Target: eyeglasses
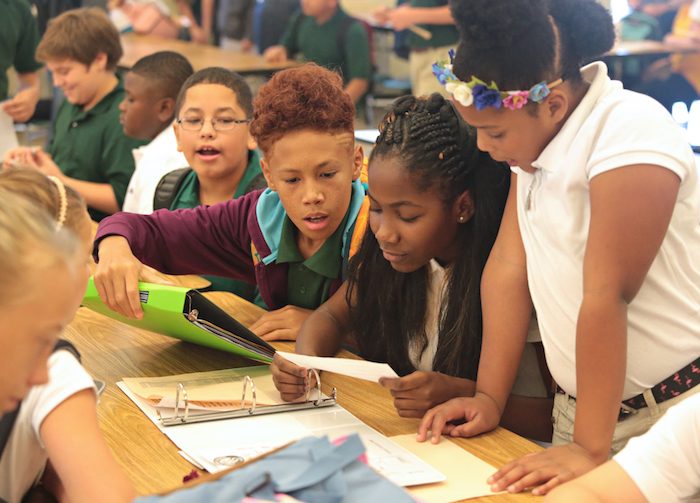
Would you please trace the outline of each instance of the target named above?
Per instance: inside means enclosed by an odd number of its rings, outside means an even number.
[[[246,124],[252,121],[249,119],[236,119],[225,117],[227,118],[214,118],[210,119],[211,124],[213,129],[219,132],[232,130],[237,124]],[[192,131],[199,131],[204,127],[205,120],[201,118],[183,118],[176,121],[182,128],[183,130]]]

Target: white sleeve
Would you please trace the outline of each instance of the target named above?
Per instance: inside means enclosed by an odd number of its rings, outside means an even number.
[[[589,180],[604,172],[629,165],[648,164],[657,165],[668,169],[677,174],[683,182],[695,167],[694,155],[679,127],[664,108],[652,98],[626,90],[614,106],[606,107],[606,115],[600,118],[600,128],[597,133],[586,168]]]
[[[627,446],[613,458],[632,479],[650,503],[668,503],[684,500],[696,494],[700,488],[700,393],[684,400],[672,408],[644,435],[631,439]]]
[[[53,410],[65,400],[76,393],[85,389],[95,389],[94,381],[80,364],[73,354],[65,350],[57,350],[49,358],[49,380],[46,384],[32,388],[31,392],[23,402],[21,406],[29,411],[32,428],[39,444],[44,448],[43,442],[40,435],[40,428],[44,420],[49,414]]]
[[[700,22],[700,0],[694,0],[690,7],[689,11],[689,15],[692,20]]]

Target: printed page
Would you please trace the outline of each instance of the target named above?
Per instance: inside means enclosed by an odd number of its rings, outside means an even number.
[[[395,378],[399,376],[395,372],[387,363],[378,363],[361,360],[327,357],[318,357],[303,355],[280,351],[276,353],[299,366],[309,369],[314,369],[331,372],[374,382],[378,382],[381,377],[386,377]]]
[[[12,118],[3,110],[1,106],[4,102],[0,102],[0,161],[5,153],[11,149],[18,147],[18,142]]]

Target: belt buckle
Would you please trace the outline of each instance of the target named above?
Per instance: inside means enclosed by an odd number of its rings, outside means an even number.
[[[620,402],[620,408],[618,416],[618,422],[623,421],[634,415],[638,414],[638,410],[626,404]]]

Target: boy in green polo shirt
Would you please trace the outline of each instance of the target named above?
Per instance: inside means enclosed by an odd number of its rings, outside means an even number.
[[[253,113],[252,92],[245,80],[238,73],[213,66],[196,72],[185,81],[178,95],[175,106],[176,121],[174,127],[178,148],[183,154],[191,167],[164,175],[156,190],[154,209],[161,209],[159,202],[169,201],[167,207],[171,210],[217,204],[267,186],[260,165],[260,156],[256,149],[257,144],[250,134],[249,125]],[[215,276],[205,276],[211,283],[211,289],[217,291],[229,291],[251,301],[256,297],[256,287],[243,281]]]
[[[48,152],[38,149],[19,148],[7,153],[5,162],[33,167],[49,175],[56,176],[80,193],[88,204],[91,217],[97,221],[120,209],[134,166],[131,150],[145,143],[125,136],[119,121],[119,105],[124,95],[121,79],[115,73],[117,63],[122,55],[119,35],[107,16],[99,8],[85,8],[68,11],[49,22],[48,28],[37,49],[37,59],[45,62],[53,77],[54,85],[62,90],[65,98],[59,109],[53,127],[53,138]]]
[[[32,15],[29,5],[26,0],[0,0],[0,57],[0,103],[8,97],[8,81],[7,70],[12,67],[16,70],[21,89],[13,98],[0,104],[1,109],[17,122],[25,122],[30,119],[33,114],[40,96],[40,85],[37,70],[42,66],[34,59],[34,52],[38,43],[38,30],[36,21]]]
[[[305,61],[309,61],[341,73],[345,88],[356,105],[367,93],[372,77],[372,68],[368,34],[363,25],[358,21],[347,15],[340,7],[337,0],[306,0],[301,3],[302,10],[291,18],[279,45],[269,47],[263,54],[266,60],[273,62],[283,62],[290,58],[296,57]]]

